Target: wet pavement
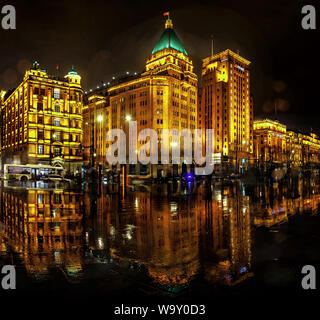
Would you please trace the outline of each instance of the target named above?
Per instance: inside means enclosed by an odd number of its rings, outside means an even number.
[[[91,300],[100,301],[106,299],[110,304],[122,301],[152,303],[177,301],[181,303],[210,302],[212,297],[218,301],[231,298],[242,299],[246,297],[280,297],[284,294],[295,298],[306,294],[301,288],[301,267],[308,263],[320,268],[320,218],[319,214],[320,192],[318,181],[310,179],[302,179],[295,183],[285,182],[248,185],[240,181],[218,182],[210,186],[200,183],[176,183],[145,185],[141,184],[118,188],[114,185],[93,186],[85,191],[71,189],[63,185],[46,186],[32,185],[28,186],[8,185],[0,189],[1,222],[0,235],[0,265],[15,264],[17,272],[17,289],[14,297],[23,300],[36,296],[67,301]],[[14,295],[1,290],[0,297]]]

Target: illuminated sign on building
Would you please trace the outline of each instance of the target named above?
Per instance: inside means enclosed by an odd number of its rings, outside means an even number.
[[[242,67],[238,65],[235,65],[236,67],[242,71],[246,70]]]

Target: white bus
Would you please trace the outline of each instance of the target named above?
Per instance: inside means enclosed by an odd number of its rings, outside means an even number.
[[[25,165],[11,164],[4,164],[4,179],[8,180],[15,179],[21,181],[25,181],[37,178],[42,179],[47,178],[51,175],[57,175],[62,177],[64,169],[61,167],[55,167],[48,165],[43,165],[29,164]]]

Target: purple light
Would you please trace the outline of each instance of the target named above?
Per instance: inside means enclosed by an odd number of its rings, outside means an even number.
[[[247,270],[246,266],[244,266],[240,268],[240,274],[246,273],[247,271]]]

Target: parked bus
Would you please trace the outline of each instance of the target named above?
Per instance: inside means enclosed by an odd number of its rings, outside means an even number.
[[[25,165],[11,164],[4,164],[4,179],[8,180],[15,179],[20,181],[24,181],[36,179],[43,179],[48,178],[50,175],[61,176],[62,179],[64,169],[61,167],[55,167],[48,165],[39,165],[29,164]]]

